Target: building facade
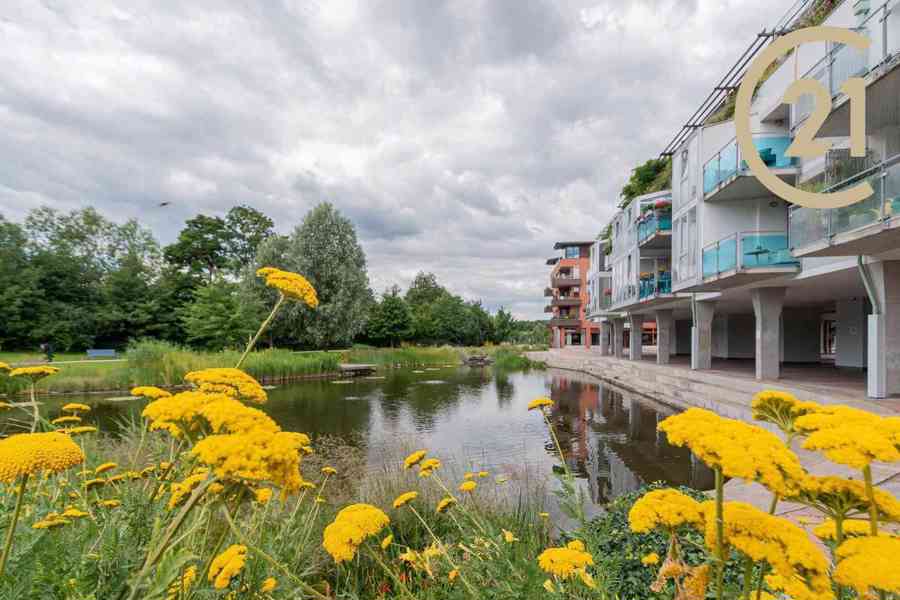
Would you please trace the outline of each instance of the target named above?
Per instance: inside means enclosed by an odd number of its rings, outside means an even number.
[[[547,264],[552,266],[550,277],[550,286],[545,289],[545,296],[550,301],[544,311],[552,316],[549,321],[551,348],[563,348],[569,346],[582,346],[588,348],[599,343],[599,327],[587,318],[590,296],[588,274],[591,270],[591,241],[556,242],[554,249],[561,253],[547,260]]]
[[[821,210],[792,205],[771,193],[748,169],[737,143],[733,118],[696,125],[672,154],[672,190],[639,197],[622,206],[611,220],[608,237],[593,244],[587,277],[592,294],[588,315],[602,329],[596,352],[642,358],[642,336],[631,336],[626,346],[625,331],[643,330],[647,321],[656,324],[656,361],[665,364],[675,355],[690,355],[691,369],[710,369],[713,359],[752,359],[758,379],[777,379],[783,363],[800,363],[866,371],[868,396],[878,398],[900,393],[900,0],[866,3],[846,0],[822,24],[853,29],[873,40],[867,51],[832,43],[805,44],[783,58],[756,92],[751,109],[751,128],[756,151],[771,172],[790,185],[812,191],[838,191],[868,180],[875,193],[867,199],[845,208]],[[832,147],[822,159],[798,159],[787,150],[814,110],[811,94],[790,105],[782,100],[789,87],[800,78],[817,78],[831,93],[831,109],[817,136]],[[850,155],[850,100],[841,88],[850,76],[865,79],[867,149],[864,158]]]

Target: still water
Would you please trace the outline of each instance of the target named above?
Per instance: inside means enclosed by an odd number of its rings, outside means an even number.
[[[573,372],[549,369],[518,372],[456,366],[415,371],[401,370],[386,372],[384,377],[360,378],[340,383],[325,379],[282,385],[269,391],[269,401],[263,408],[286,430],[305,432],[312,436],[337,435],[365,448],[371,466],[376,469],[386,449],[404,446],[428,448],[431,454],[465,469],[482,469],[514,479],[550,473],[556,461],[554,444],[539,413],[526,411],[527,402],[538,396],[549,396],[555,403],[551,413],[570,467],[593,502],[602,504],[645,483],[658,481],[704,489],[711,486],[711,474],[684,449],[671,446],[655,429],[658,421],[673,413],[672,409]],[[91,397],[83,398],[95,406],[90,418],[108,432],[126,415],[137,415],[143,403]],[[46,411],[53,417],[63,401],[54,399]]]

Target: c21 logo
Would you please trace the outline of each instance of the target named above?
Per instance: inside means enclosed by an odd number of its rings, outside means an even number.
[[[823,41],[838,42],[862,51],[870,45],[870,39],[851,30],[837,27],[818,26],[798,30],[775,40],[752,62],[739,87],[735,107],[735,122],[736,136],[743,159],[760,182],[777,196],[794,204],[812,208],[837,208],[857,203],[873,194],[874,190],[868,182],[863,182],[849,189],[831,193],[819,193],[804,191],[787,184],[771,172],[761,159],[754,145],[750,125],[751,104],[753,93],[766,68],[787,52],[804,43]],[[809,79],[802,79],[794,82],[785,93],[782,101],[793,104],[802,94],[812,94],[815,99],[815,109],[798,131],[795,139],[785,153],[789,156],[811,158],[824,155],[829,148],[827,143],[813,139],[831,110],[832,96],[820,81]],[[851,156],[858,157],[865,156],[866,147],[865,130],[865,81],[860,78],[849,78],[840,89],[849,96]]]

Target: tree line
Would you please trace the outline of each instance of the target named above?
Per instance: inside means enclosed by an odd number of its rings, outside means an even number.
[[[388,346],[404,343],[478,345],[488,342],[542,342],[546,333],[542,322],[518,322],[503,308],[491,315],[479,302],[467,301],[443,288],[432,273],[419,273],[405,294],[396,285],[377,297],[370,288],[366,258],[352,223],[327,202],[314,207],[289,235],[278,234],[270,217],[249,206],[235,206],[223,216],[197,215],[187,221],[174,242],[163,247],[150,230],[133,219],[118,225],[91,208],[64,212],[45,207],[32,210],[20,224],[0,216],[0,350],[25,350],[50,342],[60,351],[76,351],[88,348],[124,348],[132,340],[150,338],[211,350],[242,346],[271,307],[275,295],[254,274],[264,264],[304,274],[317,290],[321,305],[314,312],[296,302],[279,314],[266,336],[268,345],[293,348],[337,348],[357,342]]]

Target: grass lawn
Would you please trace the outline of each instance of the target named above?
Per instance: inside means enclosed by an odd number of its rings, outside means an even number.
[[[33,352],[0,352],[0,360],[14,366],[21,364],[41,363],[45,362],[45,355],[38,350]],[[89,359],[85,352],[68,352],[66,353],[54,352],[54,362],[84,361],[99,362],[114,360],[114,359],[103,357]],[[124,353],[120,353],[114,358],[119,359],[125,358]]]

